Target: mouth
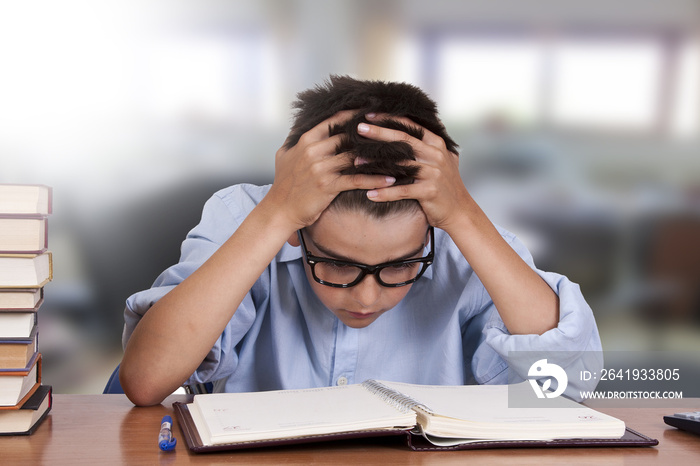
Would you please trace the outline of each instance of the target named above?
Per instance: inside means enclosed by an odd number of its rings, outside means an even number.
[[[354,319],[363,320],[374,318],[377,314],[379,312],[358,312],[346,311],[347,314]]]

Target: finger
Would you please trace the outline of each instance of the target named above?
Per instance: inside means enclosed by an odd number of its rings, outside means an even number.
[[[276,164],[282,160],[296,160],[296,163],[311,163],[316,160],[321,159],[325,157],[334,155],[338,146],[342,143],[341,135],[336,135],[322,139],[311,141],[302,138],[309,138],[310,136],[306,133],[294,147],[288,149],[280,148],[275,155]]]
[[[393,115],[385,113],[369,113],[365,115],[368,121],[373,122],[379,123],[386,120],[392,120],[403,124],[404,125],[409,126],[420,129],[424,131],[428,131],[417,123],[409,118],[404,116]]]
[[[421,140],[417,139],[402,131],[364,123],[360,123],[357,130],[359,134],[371,139],[387,142],[403,142],[411,145],[416,161],[422,163],[439,163],[446,153],[444,141],[440,138],[432,144],[428,144]]]
[[[343,135],[339,134],[333,136],[327,137],[318,141],[310,143],[305,150],[312,158],[335,156],[337,148],[341,144]]]
[[[420,125],[416,123],[408,117],[393,115],[385,113],[369,113],[364,115],[370,123],[370,128],[383,128],[380,122],[390,120],[402,124],[405,126],[414,128],[417,132],[423,132],[427,131]],[[358,132],[363,135],[362,130],[367,128],[367,126],[358,126]],[[400,130],[392,130],[390,131],[401,132]],[[371,122],[377,123],[372,126]],[[371,134],[371,130],[367,133]],[[387,128],[385,129],[389,130],[391,129]]]
[[[417,139],[402,131],[392,129],[365,123],[359,123],[357,127],[358,134],[367,138],[388,142],[406,142],[412,145],[414,145]]]
[[[345,110],[337,113],[318,124],[301,136],[300,141],[303,139],[306,144],[320,141],[329,138],[329,128],[336,125],[339,125],[346,122],[356,114],[356,111],[349,110]]]
[[[422,141],[427,144],[435,147],[439,147],[443,148],[446,147],[444,140],[439,136],[407,117],[401,116],[397,116],[381,113],[370,113],[365,115],[370,122],[374,121],[379,122],[386,119],[390,119],[408,126],[410,126],[421,129],[423,133]]]
[[[356,174],[352,175],[342,175],[337,178],[334,184],[334,188],[339,192],[354,190],[374,190],[388,187],[393,185],[396,181],[394,177],[381,175],[365,175]]]
[[[415,184],[409,184],[405,185],[384,187],[377,187],[374,189],[370,189],[367,193],[367,197],[371,200],[377,202],[387,202],[405,199],[419,199],[418,192],[419,187]]]
[[[343,174],[343,171],[351,165],[350,157],[352,155],[348,153],[342,153],[336,156],[321,158],[310,159],[307,166],[304,170],[309,180],[315,180],[311,183],[324,192],[337,194],[342,191],[362,189],[366,190],[390,186],[396,181],[394,177],[385,175],[369,174]]]
[[[400,130],[393,129],[371,124],[363,123],[358,124],[357,132],[361,135],[373,139],[388,142],[395,142],[399,141],[411,144],[415,150],[419,150],[421,143],[443,150],[446,146],[444,140],[438,136],[407,118],[403,117],[391,117],[392,120],[402,123],[407,126],[412,126],[420,129],[423,135],[422,139],[418,139]]]

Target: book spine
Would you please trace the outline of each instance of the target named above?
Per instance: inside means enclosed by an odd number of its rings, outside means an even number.
[[[409,396],[395,390],[376,380],[366,380],[361,385],[371,393],[403,413],[407,413],[416,408],[419,408],[429,413],[433,413],[430,409],[421,403]]]

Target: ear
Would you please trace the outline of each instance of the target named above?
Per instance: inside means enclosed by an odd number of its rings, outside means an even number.
[[[298,233],[296,231],[288,238],[287,242],[288,244],[294,247],[296,247],[300,246],[300,242],[298,237]]]

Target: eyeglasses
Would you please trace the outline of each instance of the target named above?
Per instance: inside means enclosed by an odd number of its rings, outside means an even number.
[[[379,284],[385,287],[398,287],[410,284],[419,279],[433,262],[434,256],[434,230],[432,226],[427,229],[430,235],[430,252],[423,257],[388,262],[375,265],[369,265],[315,256],[308,252],[303,235],[302,230],[298,230],[298,234],[304,255],[307,263],[310,267],[314,280],[323,285],[340,288],[348,288],[356,285],[361,282],[364,277],[369,274],[373,275]]]

